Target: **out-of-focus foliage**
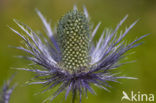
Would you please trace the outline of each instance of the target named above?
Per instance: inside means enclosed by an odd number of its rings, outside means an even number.
[[[130,60],[136,60],[135,63],[125,65],[117,69],[117,71],[121,71],[122,74],[127,74],[127,76],[131,76],[139,78],[138,80],[122,80],[122,85],[117,84],[113,82],[113,88],[110,88],[111,92],[109,93],[101,89],[97,89],[97,95],[95,96],[89,93],[88,99],[83,99],[83,103],[96,103],[94,102],[102,103],[106,102],[107,103],[121,103],[122,91],[130,92],[132,90],[136,92],[139,91],[142,93],[156,93],[156,74],[155,76],[156,70],[155,68],[156,56],[156,1],[154,0],[0,0],[0,85],[2,85],[4,80],[12,74],[15,70],[10,69],[10,67],[16,68],[17,67],[23,67],[27,62],[26,60],[22,60],[15,57],[16,56],[22,54],[22,52],[13,48],[8,48],[9,45],[16,46],[21,45],[20,38],[16,35],[7,27],[8,25],[19,30],[15,25],[13,21],[14,18],[19,20],[29,25],[32,29],[36,31],[40,30],[43,34],[43,28],[42,24],[40,20],[36,14],[35,9],[38,8],[47,18],[51,20],[52,27],[54,28],[57,24],[59,18],[72,8],[75,3],[81,9],[84,4],[87,8],[90,15],[92,23],[96,24],[101,20],[102,24],[99,31],[98,30],[99,35],[95,36],[98,38],[103,30],[103,29],[107,27],[111,27],[115,28],[118,22],[127,14],[129,15],[128,21],[124,24],[122,29],[127,25],[129,25],[138,18],[140,20],[133,29],[129,33],[127,37],[128,41],[136,39],[135,38],[148,33],[152,34],[142,40],[146,43],[134,49],[135,53],[127,57]],[[19,84],[16,89],[12,95],[11,99],[11,103],[39,103],[47,97],[51,93],[50,91],[47,93],[34,95],[37,91],[44,89],[39,86],[28,86],[22,85],[31,78],[31,74],[23,71],[19,71],[16,76],[14,81],[18,81]],[[64,97],[59,95],[54,101],[54,103],[57,102],[64,101]],[[68,98],[64,103],[69,103],[71,98]]]

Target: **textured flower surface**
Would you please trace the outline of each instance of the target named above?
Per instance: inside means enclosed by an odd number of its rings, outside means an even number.
[[[40,12],[37,9],[37,13],[42,21],[44,25],[46,31],[47,37],[39,33],[34,32],[31,28],[24,24],[14,20],[17,25],[24,31],[24,35],[16,30],[11,28],[14,32],[20,36],[24,41],[25,46],[21,47],[16,47],[30,54],[29,56],[26,56],[27,59],[35,63],[32,69],[24,68],[18,68],[20,69],[33,72],[36,74],[35,79],[36,81],[31,82],[28,84],[43,84],[43,86],[47,87],[43,92],[51,89],[57,87],[56,93],[55,91],[52,96],[48,97],[49,98],[45,100],[52,100],[58,95],[63,92],[65,92],[65,99],[71,91],[74,103],[76,96],[80,97],[80,102],[83,95],[87,95],[87,91],[91,92],[93,95],[95,92],[92,87],[92,85],[102,88],[107,91],[110,91],[106,88],[110,87],[108,81],[118,82],[117,80],[122,78],[129,79],[134,79],[136,78],[122,76],[118,76],[119,72],[118,74],[111,71],[123,64],[119,63],[119,60],[125,57],[125,52],[140,45],[142,43],[135,43],[146,36],[145,35],[129,43],[125,43],[124,37],[125,37],[131,28],[135,25],[137,21],[136,21],[123,31],[119,32],[119,28],[127,18],[128,16],[124,17],[120,22],[115,29],[105,29],[96,44],[93,40],[101,23],[97,24],[94,29],[91,27],[95,27],[90,24],[90,18],[88,14],[87,10],[84,6],[83,12],[80,12],[75,6],[74,9],[70,11],[63,16],[58,23],[57,29],[53,32],[50,25]]]
[[[5,83],[4,82],[3,88],[0,94],[0,103],[9,103],[10,99],[10,97],[13,91],[16,86],[16,84],[15,84],[12,86],[10,86],[10,84],[12,80],[13,76]]]

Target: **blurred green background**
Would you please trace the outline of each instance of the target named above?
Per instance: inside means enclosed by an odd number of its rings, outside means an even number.
[[[43,26],[35,11],[35,8],[38,8],[44,15],[47,19],[52,21],[52,27],[54,27],[58,21],[59,18],[69,10],[72,9],[74,4],[76,4],[80,10],[84,4],[86,6],[91,17],[91,21],[95,24],[102,20],[102,24],[100,28],[96,37],[99,37],[104,28],[109,27],[115,27],[123,17],[128,13],[129,17],[122,27],[123,30],[125,26],[130,25],[134,20],[140,19],[133,29],[128,33],[130,34],[126,37],[129,41],[135,39],[135,38],[148,33],[152,34],[142,40],[146,43],[132,50],[136,52],[135,54],[128,56],[128,60],[136,60],[135,63],[125,65],[117,69],[127,76],[130,76],[140,78],[137,80],[120,80],[123,84],[115,83],[111,83],[114,88],[110,88],[111,92],[110,93],[98,88],[94,89],[97,93],[95,96],[89,93],[88,97],[87,99],[83,98],[83,103],[121,103],[122,92],[123,90],[129,94],[132,90],[137,93],[139,91],[142,93],[152,93],[156,95],[156,49],[156,0],[0,0],[0,85],[12,75],[16,70],[11,69],[12,66],[13,68],[20,67],[25,67],[27,62],[26,60],[19,59],[15,57],[15,56],[24,54],[22,52],[13,48],[7,47],[10,45],[15,46],[19,46],[21,39],[16,35],[7,27],[8,25],[14,28],[19,30],[13,21],[14,17],[15,18],[29,25],[35,31],[39,30],[43,32]],[[11,99],[11,103],[41,103],[51,92],[46,93],[37,95],[33,95],[41,90],[41,86],[25,86],[24,83],[30,79],[32,75],[28,72],[18,71],[15,78],[13,82],[17,81],[19,85],[18,86],[13,93]],[[70,96],[65,102],[63,95],[56,98],[52,103],[70,103]],[[126,99],[123,103],[130,103]]]

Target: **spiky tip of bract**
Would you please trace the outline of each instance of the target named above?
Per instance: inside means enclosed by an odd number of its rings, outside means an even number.
[[[60,64],[62,67],[64,69],[71,73],[82,71],[86,71],[89,66],[89,30],[89,26],[88,21],[85,15],[77,10],[72,10],[63,16],[60,20],[58,24],[57,32],[58,38],[59,43],[62,54],[62,59]]]

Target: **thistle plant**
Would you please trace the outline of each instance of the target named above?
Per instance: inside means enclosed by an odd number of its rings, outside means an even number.
[[[4,83],[2,90],[0,93],[0,103],[10,103],[10,98],[13,91],[17,84],[15,84],[12,86],[10,86],[11,82],[13,78],[13,75],[9,80]]]
[[[24,51],[28,53],[25,57],[26,58],[35,64],[30,68],[17,68],[19,69],[33,72],[36,76],[33,79],[33,81],[27,84],[41,84],[45,87],[47,87],[43,92],[50,90],[57,87],[57,90],[50,96],[45,100],[52,100],[61,93],[64,92],[66,99],[71,91],[72,95],[72,102],[74,103],[75,98],[79,97],[80,102],[83,95],[87,96],[88,91],[95,95],[95,92],[92,87],[94,85],[98,87],[102,88],[107,91],[110,86],[108,82],[112,81],[113,82],[118,82],[118,80],[123,78],[128,79],[136,79],[132,77],[119,76],[119,73],[113,72],[113,68],[114,69],[120,66],[125,63],[119,63],[120,60],[126,56],[125,53],[131,49],[136,47],[142,43],[135,43],[147,35],[142,36],[139,38],[129,43],[123,40],[127,34],[137,22],[136,21],[123,31],[119,31],[119,28],[127,18],[129,16],[125,16],[118,24],[115,29],[104,29],[104,30],[96,44],[93,40],[101,23],[99,23],[93,30],[93,26],[90,22],[90,18],[88,14],[87,10],[84,6],[83,12],[79,11],[75,6],[74,9],[68,12],[63,16],[61,18],[58,23],[57,28],[55,31],[52,30],[50,25],[41,13],[37,9],[37,13],[42,21],[44,25],[46,32],[45,30],[47,36],[34,32],[31,28],[24,24],[16,20],[14,20],[17,25],[24,31],[24,34],[19,32],[11,27],[12,32],[13,31],[21,37],[24,41],[25,46],[21,47],[16,47],[19,49]]]

